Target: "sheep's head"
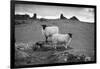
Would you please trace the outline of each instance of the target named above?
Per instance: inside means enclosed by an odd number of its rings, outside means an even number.
[[[41,25],[44,30],[47,26],[48,25]]]
[[[72,33],[68,33],[71,38],[72,38]]]

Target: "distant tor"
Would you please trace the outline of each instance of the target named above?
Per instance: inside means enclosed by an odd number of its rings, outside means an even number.
[[[72,20],[81,21],[75,16],[74,16],[69,19]]]

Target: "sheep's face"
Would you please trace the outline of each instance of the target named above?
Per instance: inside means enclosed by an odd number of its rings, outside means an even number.
[[[68,34],[72,39],[72,33],[68,33]]]
[[[41,25],[44,30],[47,26],[48,25]]]

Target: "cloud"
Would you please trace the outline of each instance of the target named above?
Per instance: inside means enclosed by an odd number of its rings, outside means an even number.
[[[77,14],[80,20],[83,21],[94,22],[94,9],[92,8],[83,8],[77,13],[79,14]]]

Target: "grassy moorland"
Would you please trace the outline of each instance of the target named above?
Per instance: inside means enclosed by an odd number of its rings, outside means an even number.
[[[31,46],[34,46],[34,43],[40,41],[44,41],[45,39],[46,38],[42,35],[41,28],[41,24],[51,25],[55,25],[59,27],[60,31],[60,33],[68,33],[68,32],[72,33],[72,39],[71,46],[73,49],[74,50],[70,52],[76,55],[84,54],[85,55],[92,57],[94,57],[94,31],[95,31],[94,28],[94,23],[90,23],[78,21],[66,20],[68,19],[64,20],[56,19],[54,20],[41,20],[43,21],[35,20],[27,20],[23,21],[19,20],[21,21],[16,20],[15,23],[16,21],[15,30],[15,35],[16,43],[22,43],[20,42],[27,43],[32,43]],[[48,57],[42,57],[45,56],[50,56],[50,54],[53,55],[51,54],[55,52],[53,51],[49,51],[51,50],[44,52],[46,51],[38,52],[40,51],[33,52],[33,50],[30,52],[32,53],[31,56],[34,56],[39,59],[37,59],[28,64],[25,64],[25,61],[24,60],[17,63],[16,61],[16,66],[17,64],[20,65],[26,65],[37,64],[41,63],[39,64],[47,64],[52,62],[50,61],[54,61],[54,58],[56,62],[61,62],[64,60],[60,59],[62,60],[57,60],[55,56],[54,55],[52,60],[52,57],[50,60],[46,61],[47,58],[50,58]],[[32,60],[35,58],[26,58]],[[16,23],[18,22],[19,24]],[[42,58],[39,58],[40,57]],[[43,61],[40,61],[41,60]]]

